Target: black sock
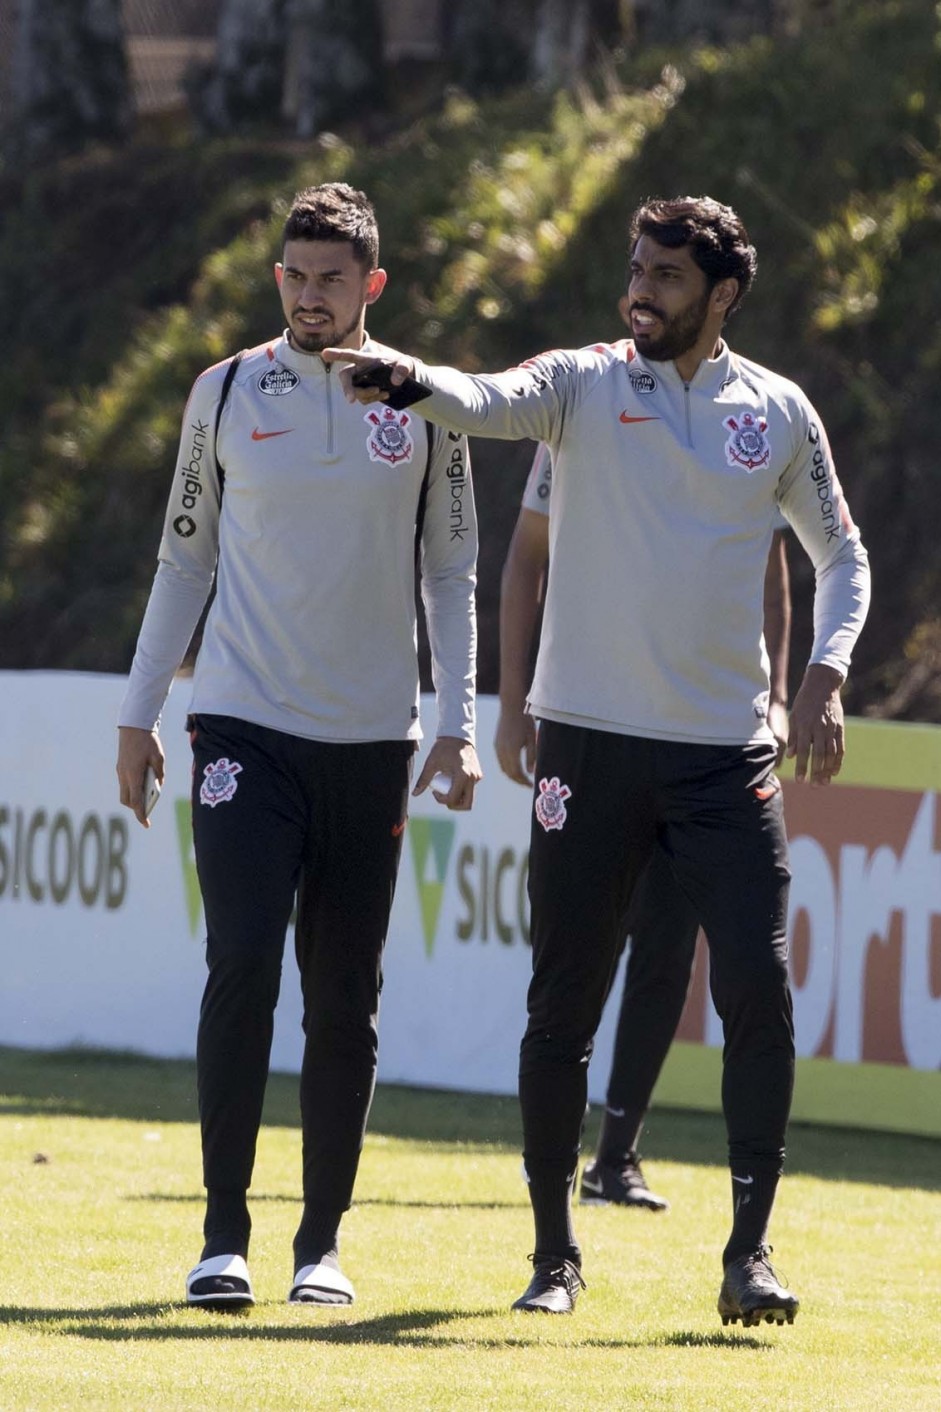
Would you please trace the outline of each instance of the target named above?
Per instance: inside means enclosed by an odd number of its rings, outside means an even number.
[[[723,1253],[723,1266],[728,1265],[732,1260],[754,1252],[764,1245],[780,1173],[777,1169],[736,1161],[731,1168],[733,1207],[733,1225],[731,1235]]]
[[[243,1190],[232,1191],[209,1188],[203,1231],[205,1243],[200,1260],[228,1254],[247,1256],[251,1231],[251,1221],[247,1205],[247,1193]]]
[[[574,1234],[571,1215],[571,1195],[574,1183],[574,1174],[567,1176],[554,1172],[528,1173],[529,1191],[535,1222],[535,1256],[562,1256],[581,1268],[581,1252]]]
[[[308,1265],[324,1264],[339,1269],[338,1252],[339,1237],[338,1233],[342,1212],[328,1211],[305,1204],[304,1211],[293,1243],[295,1272]]]
[[[619,1170],[628,1161],[635,1161],[646,1109],[623,1109],[606,1107],[603,1113],[597,1145],[597,1159],[604,1165]]]

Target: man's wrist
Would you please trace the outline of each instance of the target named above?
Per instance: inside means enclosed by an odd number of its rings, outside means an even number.
[[[809,663],[805,672],[805,682],[815,682],[825,687],[831,692],[840,690],[846,681],[846,676],[840,669],[825,663]]]

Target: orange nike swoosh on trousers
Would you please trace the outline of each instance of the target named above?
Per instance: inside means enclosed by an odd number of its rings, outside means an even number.
[[[288,429],[266,432],[262,432],[256,426],[251,433],[251,439],[254,441],[260,441],[286,434],[294,430]]]
[[[654,420],[660,420],[660,418],[655,416],[630,416],[623,411],[619,417],[620,422],[626,424],[631,424],[651,421]]]
[[[402,834],[406,826],[407,821],[403,821],[400,823],[392,826],[391,831],[393,837],[397,837]]]

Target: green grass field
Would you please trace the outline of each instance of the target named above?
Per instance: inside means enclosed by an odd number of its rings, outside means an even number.
[[[941,1143],[927,1139],[795,1126],[772,1233],[776,1262],[803,1301],[794,1327],[723,1328],[714,1307],[731,1204],[718,1116],[662,1110],[652,1113],[646,1143],[647,1176],[674,1204],[666,1216],[595,1207],[576,1213],[588,1287],[573,1318],[540,1318],[507,1312],[527,1280],[532,1221],[521,1176],[516,1100],[382,1087],[377,1093],[354,1206],[344,1221],[341,1255],[359,1296],[351,1308],[334,1312],[287,1307],[292,1237],[299,1211],[300,1140],[294,1077],[273,1075],[255,1174],[251,1263],[258,1305],[243,1316],[211,1315],[182,1305],[183,1277],[199,1253],[202,1207],[192,1065],[78,1050],[47,1054],[0,1049],[0,1167],[3,1196],[0,1236],[0,1407],[6,1412],[58,1409],[360,1409],[378,1412],[472,1409],[681,1409],[685,1412],[830,1412],[835,1409],[937,1412],[941,1405]]]

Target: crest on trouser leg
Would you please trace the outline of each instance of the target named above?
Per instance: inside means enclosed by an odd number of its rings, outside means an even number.
[[[236,777],[244,768],[238,763],[223,757],[204,768],[204,778],[200,788],[200,802],[213,808],[218,804],[231,800],[235,793],[238,785]]]
[[[539,793],[535,801],[535,812],[537,820],[546,831],[561,830],[567,818],[566,802],[571,796],[572,792],[567,785],[561,783],[558,777],[544,778],[539,781]]]

